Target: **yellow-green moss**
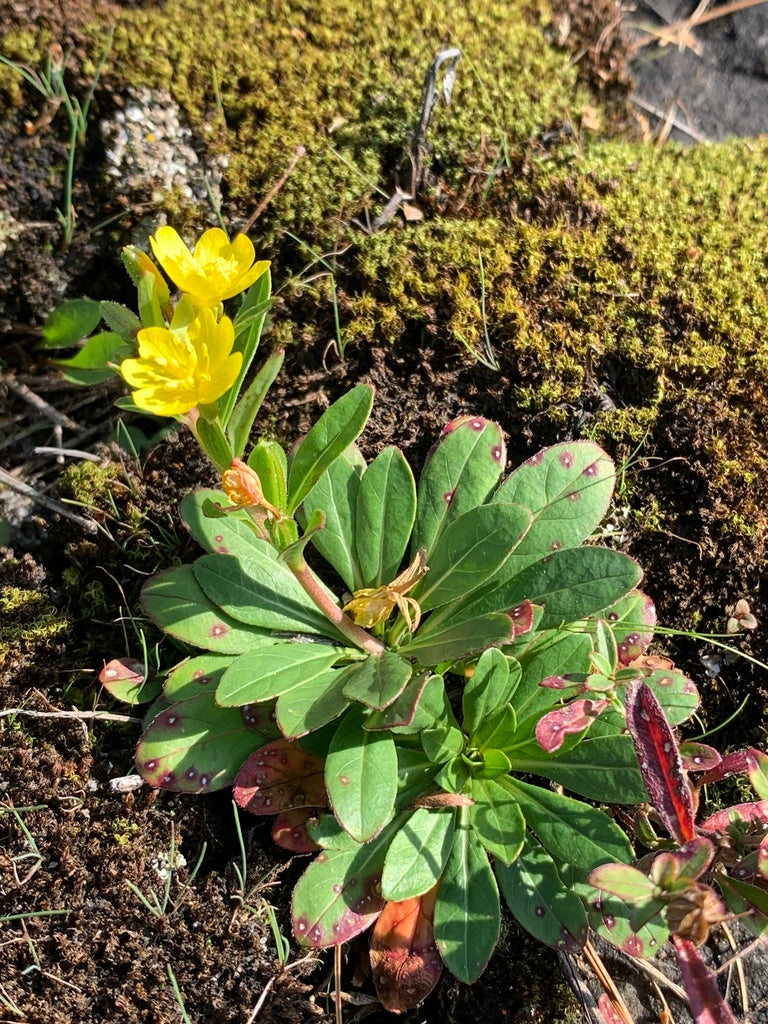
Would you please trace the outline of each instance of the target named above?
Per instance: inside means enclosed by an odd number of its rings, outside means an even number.
[[[78,463],[73,463],[65,469],[60,478],[59,487],[61,495],[87,508],[92,508],[101,504],[105,495],[109,494],[122,473],[122,467],[116,463],[99,464],[85,460]]]

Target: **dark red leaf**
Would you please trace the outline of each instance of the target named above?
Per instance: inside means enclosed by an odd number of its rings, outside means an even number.
[[[676,740],[662,708],[650,687],[642,681],[634,681],[627,686],[626,701],[627,722],[635,748],[641,773],[652,803],[669,832],[681,845],[692,839],[695,833],[693,797],[686,778]]]
[[[408,900],[387,903],[377,920],[370,942],[370,959],[373,978],[379,1000],[384,1008],[390,1012],[399,1013],[416,1007],[433,989],[442,972],[442,963],[434,939],[433,918],[438,885],[424,895]]]
[[[737,1024],[736,1018],[722,998],[714,977],[705,964],[692,942],[673,934],[672,938],[675,947],[683,985],[689,1002],[690,1009],[696,1024]]]
[[[605,1024],[626,1024],[626,1018],[621,1016],[615,1008],[614,1004],[609,996],[605,992],[598,998],[598,1008]]]
[[[688,771],[709,771],[717,767],[722,761],[722,757],[716,749],[708,745],[691,741],[686,741],[679,744],[679,749],[684,769]]]
[[[719,764],[696,781],[699,786],[717,782],[734,774],[746,772],[748,767],[747,760],[748,750],[739,750],[730,753],[723,756]]]
[[[529,632],[533,626],[534,614],[534,607],[529,600],[525,600],[524,602],[512,609],[507,613],[512,620],[513,626],[513,637],[525,634]]]
[[[297,742],[281,739],[260,748],[245,761],[237,775],[234,786],[234,798],[238,805],[253,814],[262,815],[273,814],[300,807],[321,807],[327,804],[324,780],[324,760],[308,753]]]
[[[311,819],[316,818],[323,808],[317,807],[302,807],[285,811],[278,814],[273,824],[271,832],[272,838],[277,845],[294,853],[301,854],[317,852],[321,847],[312,840],[307,829],[307,824]]]

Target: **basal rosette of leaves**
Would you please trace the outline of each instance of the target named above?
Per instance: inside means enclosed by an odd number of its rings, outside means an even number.
[[[136,753],[137,770],[152,786],[195,794],[233,785],[238,805],[255,814],[275,814],[274,839],[294,852],[316,852],[293,893],[293,928],[300,943],[319,949],[343,943],[374,924],[370,958],[380,999],[392,1010],[416,1005],[435,984],[443,963],[463,982],[480,976],[500,935],[501,896],[521,925],[545,943],[567,951],[583,945],[590,926],[618,943],[630,935],[651,956],[661,937],[630,926],[630,909],[614,899],[609,918],[595,913],[589,873],[603,864],[633,862],[631,842],[609,814],[589,802],[635,804],[649,799],[624,714],[627,685],[642,679],[675,725],[690,717],[699,702],[694,685],[674,668],[644,656],[654,625],[653,604],[637,589],[642,571],[629,556],[588,541],[609,507],[615,467],[593,442],[573,441],[546,448],[505,477],[505,444],[498,424],[468,415],[448,424],[427,458],[418,485],[400,450],[387,448],[368,464],[355,444],[371,410],[372,390],[360,385],[330,407],[287,458],[278,446],[260,442],[248,458],[273,513],[228,507],[224,493],[200,490],[182,501],[181,516],[205,552],[194,563],[165,571],[144,585],[143,604],[148,617],[191,653],[158,685],[134,676],[109,688],[131,701],[155,699]],[[367,631],[344,614],[373,597],[386,614],[369,616]],[[315,597],[301,582],[305,546],[313,547]]]

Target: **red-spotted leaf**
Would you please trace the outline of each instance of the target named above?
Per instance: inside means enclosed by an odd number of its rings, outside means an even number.
[[[608,700],[579,699],[571,702],[543,716],[536,727],[535,734],[539,744],[548,754],[559,750],[566,736],[584,732],[609,704]]]
[[[763,824],[768,824],[768,800],[760,800],[760,801],[744,803],[732,806],[717,812],[700,824],[701,831],[710,832],[724,832],[733,821],[740,821],[745,823],[756,822]]]
[[[438,886],[423,895],[407,900],[387,903],[375,924],[370,943],[370,958],[372,974],[378,998],[384,1008],[391,1012],[400,1013],[418,1006],[434,987],[442,972],[442,962],[435,946],[433,919]]]
[[[184,565],[167,570],[153,577],[144,585],[141,595],[142,606],[150,619],[164,631],[177,639],[196,647],[225,654],[239,654],[275,642],[271,634],[263,629],[237,621],[226,614],[207,597],[196,580],[192,566]]]
[[[625,1024],[627,1018],[617,1010],[614,1003],[608,994],[604,993],[598,998],[598,1008],[603,1020],[603,1024]]]
[[[716,979],[704,962],[691,941],[673,934],[672,939],[674,944],[683,985],[689,1002],[689,1006],[694,1018],[695,1024],[737,1024],[736,1019],[723,999],[717,986]]]
[[[671,835],[681,844],[693,838],[695,833],[693,797],[685,775],[675,736],[653,691],[643,682],[633,682],[627,687],[626,696],[627,723],[636,752],[641,773],[652,803]]]
[[[279,813],[275,819],[271,831],[272,839],[277,845],[294,853],[300,854],[313,853],[322,848],[311,839],[306,824],[312,819],[316,818],[322,809],[317,807],[295,808]]]
[[[604,617],[610,625],[616,641],[619,664],[623,667],[630,666],[635,659],[644,655],[653,637],[653,631],[656,621],[655,606],[651,598],[638,590],[633,590],[604,613]]]
[[[215,690],[225,670],[235,658],[230,655],[204,654],[199,656],[186,659],[173,668],[168,674],[163,685],[164,696],[171,701],[181,700],[193,696],[205,690]]]
[[[462,416],[447,425],[438,441],[428,453],[418,487],[417,511],[411,546],[412,558],[422,546],[426,551],[428,564],[431,551],[440,535],[450,522],[469,509],[482,505],[498,481],[505,463],[505,448],[501,430],[497,424],[478,416]]]
[[[596,889],[585,881],[568,879],[569,886],[582,900],[586,909],[589,926],[603,939],[629,956],[647,958],[654,956],[668,937],[668,928],[662,916],[664,906],[662,902],[648,898],[639,903],[632,903],[620,897]]]
[[[160,694],[162,687],[160,682],[154,678],[155,674],[152,670],[146,672],[144,664],[139,660],[131,658],[116,658],[105,664],[98,677],[100,683],[112,696],[131,705],[150,702]]]
[[[751,785],[759,798],[763,800],[768,799],[768,754],[751,747],[747,753],[747,769]]]
[[[529,836],[519,857],[508,866],[497,860],[495,870],[501,891],[512,913],[522,926],[538,939],[548,945],[571,952],[581,949],[587,937],[587,919],[581,901],[563,882],[552,859],[541,846]]]
[[[349,837],[340,840],[339,848],[327,847],[308,867],[295,887],[292,902],[292,919],[294,932],[299,942],[312,948],[322,948],[345,943],[368,928],[380,913],[385,903],[380,893],[380,880],[385,853],[392,836],[390,827],[371,841],[364,844],[357,844]]]
[[[256,815],[274,814],[301,807],[321,807],[327,804],[324,780],[324,761],[307,752],[297,742],[281,739],[266,745],[255,751],[242,765],[235,781],[234,798],[239,806]]]
[[[761,840],[758,850],[757,863],[757,868],[758,872],[764,879],[768,879],[768,835]]]
[[[277,739],[281,734],[276,718],[276,702],[268,702],[264,703],[243,705],[240,709],[244,723],[249,728],[270,739]]]
[[[529,600],[525,600],[507,612],[513,624],[513,637],[523,636],[532,630],[536,613],[536,608]]]
[[[213,692],[205,691],[198,695],[175,703],[155,716],[140,739],[135,758],[138,773],[151,785],[158,788],[193,794],[213,791],[231,785],[242,763],[266,739],[244,726],[239,709],[222,709],[215,704]]]
[[[635,660],[643,662],[643,680],[653,692],[662,708],[668,722],[672,725],[678,725],[690,718],[701,701],[695,684],[672,664],[669,660],[652,656],[645,656]]]
[[[721,763],[722,757],[716,749],[708,745],[692,741],[685,741],[678,744],[684,770],[689,771],[710,771]]]

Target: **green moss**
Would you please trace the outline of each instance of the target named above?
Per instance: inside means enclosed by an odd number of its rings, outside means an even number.
[[[109,463],[103,466],[90,461],[83,461],[68,466],[61,475],[59,485],[62,496],[76,502],[86,508],[101,507],[105,496],[109,495],[122,473],[122,467],[116,463]]]

